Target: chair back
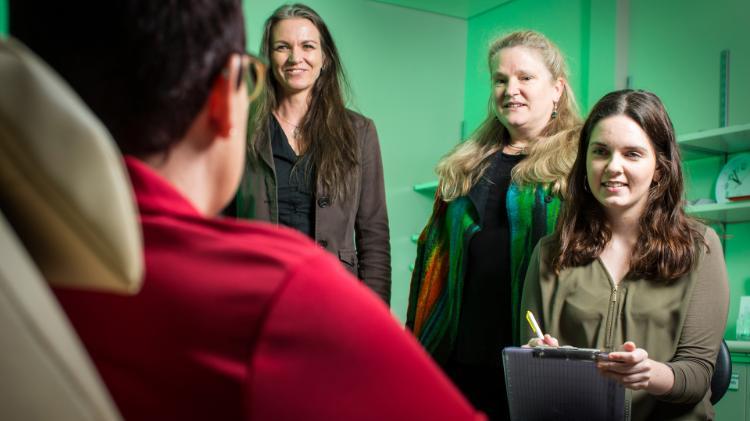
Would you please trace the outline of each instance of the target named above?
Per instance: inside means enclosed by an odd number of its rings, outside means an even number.
[[[121,420],[120,415],[85,350],[51,291],[49,285],[100,290],[121,294],[134,294],[141,286],[143,270],[142,242],[135,205],[124,165],[110,135],[84,103],[56,73],[20,43],[11,39],[0,41],[0,199],[0,365],[0,420]]]
[[[718,353],[713,376],[711,380],[711,396],[710,401],[712,405],[714,405],[719,402],[726,392],[731,381],[732,367],[731,357],[728,346],[725,340],[722,339],[721,345]]]

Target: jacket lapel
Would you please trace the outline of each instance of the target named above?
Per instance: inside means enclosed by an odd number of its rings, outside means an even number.
[[[261,159],[270,169],[274,169],[273,156],[271,145],[270,132],[270,124],[268,124],[259,137],[257,145],[257,152]]]

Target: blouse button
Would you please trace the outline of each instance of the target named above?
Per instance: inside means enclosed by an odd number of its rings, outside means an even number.
[[[327,247],[328,243],[327,240],[319,240],[318,243],[320,246],[324,248]]]
[[[551,203],[553,199],[554,198],[550,195],[546,195],[545,198],[545,202],[547,203]]]

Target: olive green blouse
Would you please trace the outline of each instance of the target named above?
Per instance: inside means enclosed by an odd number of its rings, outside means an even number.
[[[651,280],[626,278],[616,286],[599,258],[586,265],[563,270],[558,276],[551,269],[551,258],[555,245],[551,236],[541,239],[534,252],[527,273],[521,307],[521,311],[531,310],[537,316],[543,331],[557,338],[560,344],[614,351],[619,349],[624,342],[632,341],[639,347],[645,349],[652,360],[666,363],[674,371],[674,386],[670,392],[661,396],[650,395],[644,391],[627,392],[632,405],[631,420],[694,420],[713,419],[714,412],[710,402],[710,383],[718,350],[725,330],[729,296],[727,276],[721,244],[713,229],[702,226],[708,247],[702,246],[695,270],[676,281],[668,283]],[[529,325],[521,325],[522,337],[533,337]]]

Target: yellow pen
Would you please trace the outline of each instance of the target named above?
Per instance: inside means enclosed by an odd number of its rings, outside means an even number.
[[[543,340],[544,336],[532,312],[528,310],[527,309],[526,315],[526,319],[530,326],[532,330],[537,336],[539,339]]]

